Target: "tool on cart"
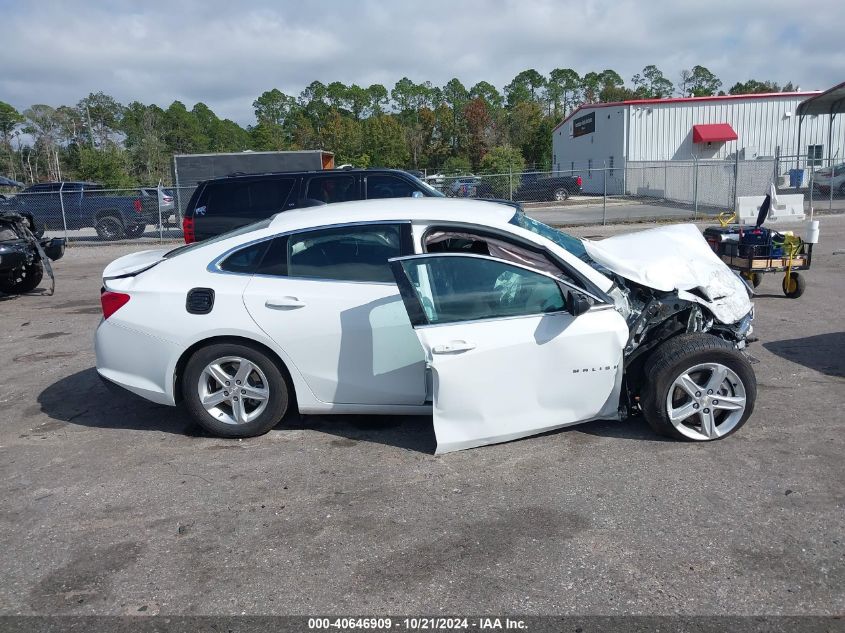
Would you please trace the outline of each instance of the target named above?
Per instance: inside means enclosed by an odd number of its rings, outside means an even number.
[[[725,212],[718,214],[719,227],[708,227],[703,234],[713,249],[728,266],[737,271],[755,287],[760,285],[764,273],[783,272],[782,289],[786,297],[797,298],[804,294],[805,280],[797,271],[809,270],[812,260],[813,245],[818,242],[819,222],[810,217],[804,239],[788,231],[781,233],[763,226],[767,218],[772,204],[777,205],[777,192],[772,186],[772,192],[763,199],[753,228],[731,223],[736,219],[736,214]]]

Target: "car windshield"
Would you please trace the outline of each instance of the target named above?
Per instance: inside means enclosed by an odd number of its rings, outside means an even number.
[[[203,241],[196,242],[179,247],[166,253],[163,257],[167,259],[186,253],[197,248],[212,244],[234,237],[254,231],[263,229],[268,227],[274,218],[272,217],[244,226]]]
[[[588,256],[581,240],[564,232],[555,229],[543,223],[526,216],[523,212],[517,212],[509,223],[531,231],[548,239],[577,257],[586,260]]]
[[[417,184],[429,193],[432,197],[445,197],[445,195],[427,183],[418,178],[411,174],[407,175]]]

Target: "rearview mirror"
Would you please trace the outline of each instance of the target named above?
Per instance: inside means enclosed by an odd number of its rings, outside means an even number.
[[[567,293],[567,309],[575,318],[586,312],[592,307],[588,298],[584,295],[570,290]]]

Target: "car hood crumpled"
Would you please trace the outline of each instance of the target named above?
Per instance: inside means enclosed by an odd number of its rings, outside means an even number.
[[[719,321],[730,325],[743,318],[752,308],[747,286],[713,251],[697,227],[690,223],[650,229],[596,241],[584,240],[583,244],[589,256],[597,263],[631,281],[664,292],[677,290],[682,298],[695,301],[706,306]]]

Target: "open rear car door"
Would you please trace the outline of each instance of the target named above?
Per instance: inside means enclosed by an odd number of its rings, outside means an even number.
[[[423,348],[431,374],[437,454],[516,439],[590,419],[617,418],[623,368],[623,348],[629,334],[626,323],[613,307],[547,273],[488,256],[457,253],[413,255],[390,260],[409,317]]]

